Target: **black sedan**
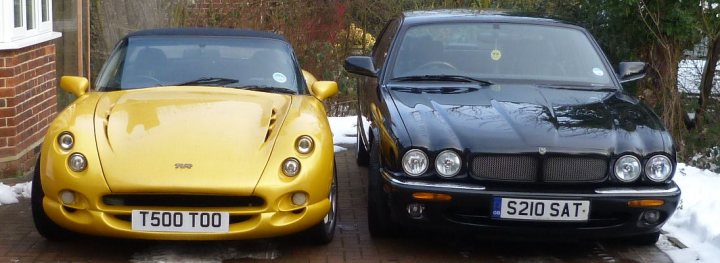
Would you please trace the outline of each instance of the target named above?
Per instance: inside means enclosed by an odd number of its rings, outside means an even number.
[[[369,230],[374,237],[388,235],[401,228],[456,230],[501,237],[625,238],[643,244],[656,243],[661,228],[677,207],[681,191],[672,180],[676,165],[676,152],[671,136],[651,110],[623,90],[622,84],[644,77],[645,64],[641,62],[621,62],[616,73],[597,43],[585,29],[553,20],[479,11],[451,10],[408,12],[388,22],[369,56],[353,56],[346,59],[345,70],[360,75],[357,156],[358,164],[369,164],[368,214]]]

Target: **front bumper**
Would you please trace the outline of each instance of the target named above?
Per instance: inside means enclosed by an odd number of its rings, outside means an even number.
[[[45,197],[43,201],[44,209],[49,218],[61,226],[72,231],[85,234],[119,238],[170,240],[231,240],[264,238],[290,234],[307,229],[322,221],[330,208],[330,202],[328,198],[298,209],[283,211],[265,208],[247,209],[219,208],[144,207],[140,208],[131,208],[127,207],[113,208],[106,207],[99,209],[73,209],[63,205],[52,199]],[[228,232],[224,233],[155,232],[134,231],[131,226],[130,215],[132,209],[167,211],[198,211],[229,212],[231,219]],[[241,221],[233,222],[233,218],[242,218]]]
[[[664,186],[648,187],[601,188],[575,190],[560,188],[553,190],[530,190],[518,188],[487,187],[474,184],[450,183],[430,183],[395,177],[387,171],[382,171],[385,190],[388,194],[392,220],[405,226],[425,229],[446,231],[452,229],[464,232],[468,231],[490,237],[518,239],[577,238],[610,238],[630,236],[658,232],[677,207],[681,192],[678,186],[673,182]],[[546,200],[586,200],[590,202],[590,213],[587,221],[577,222],[560,222],[501,219],[492,217],[493,201],[495,197]],[[412,194],[417,192],[430,193],[442,193],[450,195],[452,199],[448,201],[428,201],[415,199]],[[651,207],[629,207],[628,201],[644,199],[663,200],[664,205]],[[650,224],[642,219],[644,213],[650,210],[660,211],[660,220],[656,223]],[[409,216],[408,204],[421,204],[424,208],[422,216],[416,217]]]

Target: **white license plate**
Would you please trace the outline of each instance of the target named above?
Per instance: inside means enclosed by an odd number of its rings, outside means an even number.
[[[576,200],[547,200],[525,199],[510,198],[494,197],[493,204],[492,217],[502,219],[515,219],[526,220],[549,221],[587,221],[590,210],[590,201]]]
[[[206,212],[184,211],[160,211],[138,210],[133,210],[131,219],[132,225],[132,230],[137,231],[177,232],[219,232],[224,233],[229,231],[229,212]]]

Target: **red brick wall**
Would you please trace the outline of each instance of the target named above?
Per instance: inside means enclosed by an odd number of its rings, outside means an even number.
[[[37,148],[45,133],[49,123],[55,116],[57,109],[56,95],[55,44],[51,41],[15,50],[0,50],[0,178],[19,175],[33,168],[37,152]]]

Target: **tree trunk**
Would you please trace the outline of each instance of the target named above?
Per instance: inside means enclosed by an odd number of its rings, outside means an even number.
[[[677,88],[677,74],[678,70],[677,66],[680,60],[682,53],[682,49],[671,43],[664,45],[657,43],[650,48],[648,53],[651,67],[649,82],[650,88],[656,91],[657,96],[662,109],[662,119],[665,125],[670,132],[674,140],[676,148],[682,156],[685,142],[683,140],[686,130],[683,120],[684,113],[681,101],[681,96]]]
[[[696,129],[701,130],[704,123],[704,117],[710,98],[713,86],[713,81],[715,74],[718,60],[720,59],[720,36],[716,36],[714,39],[710,39],[710,43],[708,43],[706,61],[699,89],[700,89],[700,95],[698,100],[699,104],[696,116]]]

